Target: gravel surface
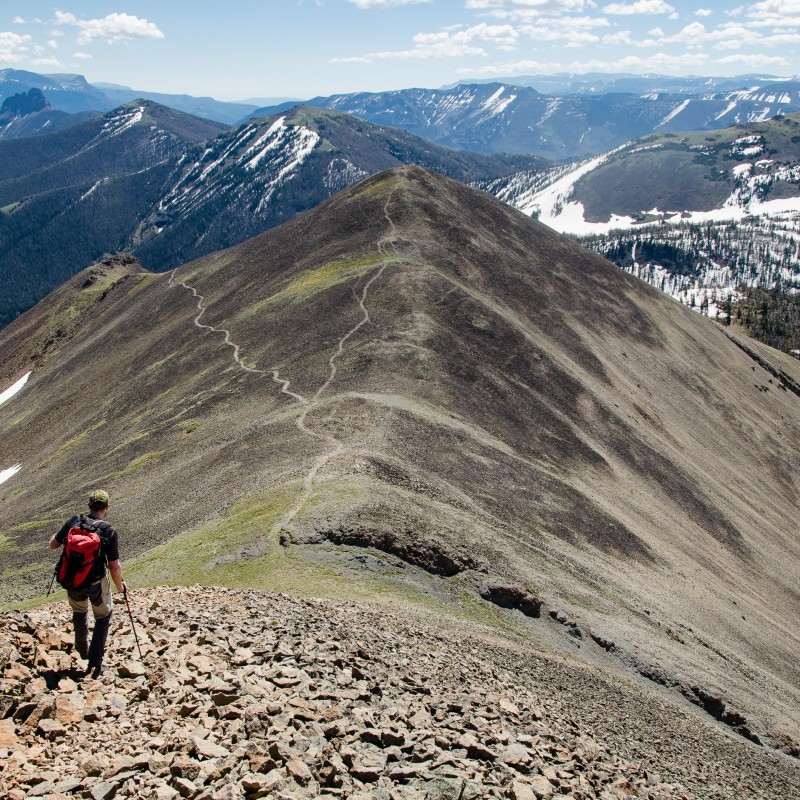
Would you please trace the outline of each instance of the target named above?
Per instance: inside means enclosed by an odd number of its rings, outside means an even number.
[[[130,599],[142,653],[140,660],[125,608],[117,606],[104,675],[96,681],[82,676],[83,663],[72,650],[66,603],[1,616],[0,795],[9,798],[177,798],[337,797],[403,798],[649,798],[800,798],[800,764],[791,758],[758,747],[717,727],[692,708],[679,706],[645,688],[614,679],[567,659],[541,654],[523,641],[508,641],[489,629],[348,603],[300,599],[254,591],[195,588],[139,591]]]

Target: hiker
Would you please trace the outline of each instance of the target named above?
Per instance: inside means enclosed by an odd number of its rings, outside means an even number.
[[[72,609],[76,651],[82,659],[88,659],[87,672],[97,679],[101,674],[104,651],[112,615],[113,605],[106,565],[118,592],[127,592],[120,564],[117,532],[105,519],[109,506],[109,494],[103,490],[95,490],[89,496],[89,513],[72,516],[50,540],[50,549],[64,548],[61,558],[56,568],[58,581],[67,591],[69,604]],[[88,608],[90,601],[95,622],[91,642],[88,642]]]

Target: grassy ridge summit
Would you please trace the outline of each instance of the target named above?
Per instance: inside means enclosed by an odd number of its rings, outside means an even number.
[[[0,142],[0,325],[5,324],[72,275],[107,253],[127,250],[136,253],[149,268],[158,271],[242,241],[292,217],[370,173],[414,161],[460,180],[488,179],[545,165],[539,158],[477,155],[447,150],[401,131],[380,128],[340,114],[303,108],[231,129],[143,100],[121,107],[100,118],[45,137]]]
[[[460,616],[499,620],[608,670],[630,670],[693,701],[742,737],[791,751],[800,737],[797,635],[786,623],[797,616],[800,545],[792,521],[798,495],[799,399],[786,385],[800,379],[797,362],[767,348],[740,347],[718,328],[605,261],[481,192],[417,167],[402,167],[364,180],[276,229],[160,276],[138,271],[134,265],[105,265],[105,288],[88,298],[81,324],[42,352],[55,309],[72,308],[92,286],[78,280],[47,312],[33,310],[0,333],[0,375],[7,386],[32,369],[25,390],[0,407],[0,468],[21,467],[0,489],[3,514],[2,591],[6,603],[40,592],[47,581],[47,533],[99,483],[111,490],[132,582],[239,586],[430,607]]]

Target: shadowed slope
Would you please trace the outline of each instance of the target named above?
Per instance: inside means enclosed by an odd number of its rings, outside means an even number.
[[[798,496],[798,400],[714,325],[486,195],[411,166],[372,177],[276,230],[158,277],[149,277],[38,369],[20,395],[1,407],[2,468],[20,462],[23,470],[2,486],[4,598],[34,594],[46,581],[39,555],[47,534],[96,483],[107,486],[115,499],[113,512],[141,580],[256,585],[309,593],[443,602],[462,614],[481,607],[477,594],[536,613],[535,594],[562,624],[528,621],[533,631],[610,668],[620,661],[694,699],[747,736],[757,735],[774,744],[798,738],[798,635],[787,623],[798,614],[798,540],[791,522]],[[30,367],[6,354],[25,317],[2,333],[0,371],[9,385]],[[781,368],[797,379],[798,367],[785,358]]]

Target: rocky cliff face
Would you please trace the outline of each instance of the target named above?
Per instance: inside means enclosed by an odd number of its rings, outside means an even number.
[[[483,627],[442,628],[440,620],[339,603],[293,599],[283,595],[195,588],[138,592],[130,598],[143,659],[139,658],[129,620],[118,607],[106,672],[100,680],[83,679],[68,637],[66,604],[0,616],[0,711],[0,791],[6,798],[136,798],[224,800],[259,798],[345,797],[382,800],[504,798],[527,800],[564,796],[584,800],[796,797],[799,765],[729,738],[688,711],[647,696],[634,684],[613,681]]]
[[[38,112],[50,107],[50,105],[40,90],[32,87],[27,93],[19,93],[6,98],[3,102],[0,108],[0,125],[5,125],[12,119],[16,117],[23,116]]]

